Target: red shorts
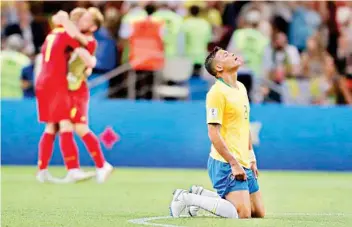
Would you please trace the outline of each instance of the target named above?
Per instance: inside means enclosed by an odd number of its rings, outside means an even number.
[[[70,110],[72,105],[71,100],[69,96],[67,88],[66,89],[62,88],[62,89],[57,88],[52,89],[44,87],[36,90],[37,109],[39,121],[47,123],[58,123],[63,120],[70,120]]]
[[[86,82],[84,82],[80,88],[78,90],[74,91],[69,91],[71,101],[71,105],[70,118],[72,123],[78,123],[87,124],[88,122],[89,94],[89,90]]]

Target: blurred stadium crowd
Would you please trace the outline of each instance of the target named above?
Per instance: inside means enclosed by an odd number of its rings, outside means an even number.
[[[78,6],[86,7],[93,6],[99,7],[105,16],[104,26],[94,35],[98,42],[98,49],[96,55],[98,61],[91,82],[93,87],[106,81],[105,97],[114,98],[153,99],[183,99],[200,100],[205,99],[206,92],[214,80],[203,68],[203,62],[208,52],[218,46],[241,55],[245,61],[245,65],[239,72],[238,77],[246,86],[252,102],[259,103],[277,103],[307,105],[313,104],[317,105],[352,104],[352,2],[342,1],[278,2],[270,1],[139,1],[85,1],[58,2],[58,1],[8,2],[1,1],[1,98],[34,98],[34,81],[40,67],[39,55],[41,46],[51,28],[50,16],[60,9],[69,11]]]

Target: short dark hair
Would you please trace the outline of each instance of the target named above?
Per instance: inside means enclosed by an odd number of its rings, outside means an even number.
[[[198,16],[198,15],[200,11],[200,7],[195,5],[193,5],[189,8],[191,9],[189,10],[191,15],[194,16]]]
[[[204,64],[205,64],[205,67],[208,72],[209,73],[215,77],[216,77],[217,72],[216,71],[214,66],[213,61],[218,51],[222,49],[221,48],[217,46],[210,52],[210,53],[207,57]]]
[[[145,7],[145,9],[148,15],[152,15],[156,10],[156,8],[154,4],[150,3],[151,4],[147,4]]]

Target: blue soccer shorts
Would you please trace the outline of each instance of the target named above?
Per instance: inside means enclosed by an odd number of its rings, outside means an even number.
[[[229,193],[234,191],[247,190],[251,194],[256,192],[259,190],[259,186],[257,180],[254,175],[253,171],[250,169],[244,168],[247,176],[247,181],[242,181],[236,180],[232,174],[231,167],[228,163],[226,163],[216,160],[209,156],[208,163],[208,173],[212,183],[214,189],[216,189],[219,196],[223,198]]]

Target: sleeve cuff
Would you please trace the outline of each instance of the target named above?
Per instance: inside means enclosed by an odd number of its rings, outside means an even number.
[[[219,120],[213,120],[211,121],[207,121],[207,124],[218,124],[222,125],[222,122]]]

